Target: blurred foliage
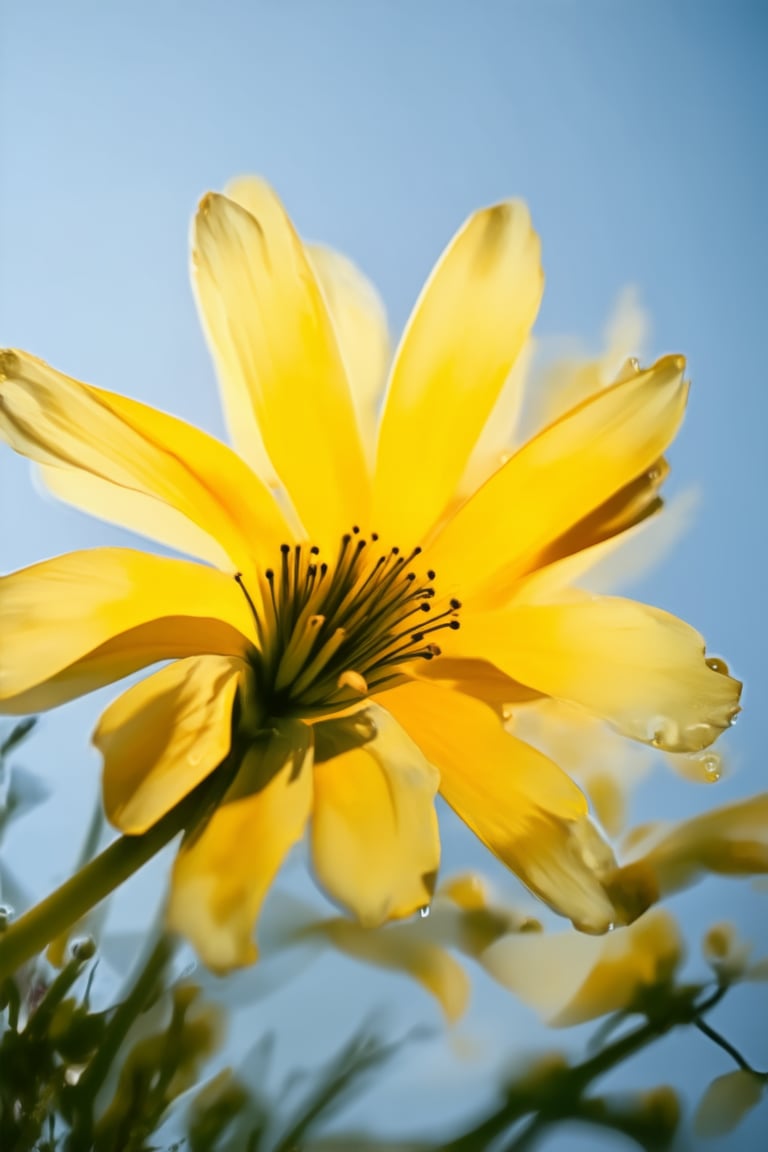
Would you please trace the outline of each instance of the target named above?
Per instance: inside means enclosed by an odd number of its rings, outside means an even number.
[[[237,1069],[221,1065],[226,1051],[224,1009],[207,996],[208,978],[177,974],[174,941],[163,934],[148,942],[123,989],[116,989],[107,1007],[94,1008],[92,992],[102,950],[90,936],[69,937],[61,952],[29,960],[0,986],[0,1143],[3,1152],[459,1152],[513,1152],[534,1147],[554,1127],[576,1123],[612,1132],[650,1152],[674,1145],[683,1109],[673,1086],[620,1093],[601,1091],[600,1080],[635,1054],[680,1028],[695,1028],[737,1065],[706,1087],[692,1122],[698,1137],[725,1134],[763,1100],[768,1079],[705,1019],[737,982],[768,980],[768,959],[753,959],[751,946],[727,922],[712,925],[701,945],[710,976],[695,983],[683,978],[684,942],[676,922],[665,908],[650,909],[632,927],[598,938],[545,931],[541,923],[498,902],[481,876],[459,876],[442,884],[427,918],[370,930],[342,919],[319,920],[308,907],[285,898],[274,947],[283,960],[291,950],[332,948],[369,966],[401,970],[437,999],[449,1023],[465,1010],[470,980],[464,965],[474,963],[560,1028],[587,1020],[600,1021],[582,1060],[558,1052],[518,1055],[517,1070],[500,1078],[497,1105],[436,1140],[384,1141],[365,1131],[336,1131],[343,1110],[418,1033],[387,1041],[369,1026],[352,1037],[321,1070],[297,1071],[270,1091],[273,1036],[263,1035]],[[638,859],[672,888],[703,871],[764,872],[763,834],[755,831],[763,815],[763,797],[665,831]],[[0,831],[44,796],[34,777],[7,764],[33,726],[25,720],[0,742]],[[0,909],[0,934],[14,918],[12,908]]]

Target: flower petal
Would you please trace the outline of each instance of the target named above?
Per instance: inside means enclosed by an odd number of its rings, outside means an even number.
[[[326,304],[302,245],[275,194],[264,184],[251,180],[249,211],[224,196],[210,194],[203,199],[195,222],[193,272],[200,310],[230,412],[230,424],[241,419],[248,406],[260,431],[266,451],[307,532],[318,545],[334,543],[355,524],[367,524],[369,481],[344,366]]]
[[[367,458],[372,466],[375,449],[375,430],[378,406],[385,386],[391,358],[391,348],[385,308],[374,286],[349,259],[332,249],[319,245],[307,245],[306,250],[326,300],[346,369]]]
[[[168,914],[168,926],[188,938],[204,963],[211,969],[220,973],[255,962],[258,954],[253,939],[253,927],[265,897],[287,852],[303,835],[312,803],[312,729],[297,721],[281,722],[272,735],[250,749],[231,787],[203,830],[183,843],[174,866]]]
[[[481,963],[494,978],[534,1007],[553,1026],[571,1026],[616,1011],[631,1010],[645,990],[670,979],[683,954],[683,945],[677,924],[667,911],[657,910],[628,927],[601,939],[592,939],[570,932],[551,934],[510,934],[491,944],[481,957]]]
[[[447,523],[425,554],[439,575],[441,588],[459,593],[463,601],[480,592],[496,605],[510,599],[516,580],[538,565],[538,559],[551,543],[655,464],[679,429],[688,389],[683,381],[684,359],[669,355],[648,370],[596,394],[539,434],[510,458]]]
[[[104,808],[109,821],[124,833],[133,835],[145,832],[219,766],[230,751],[233,701],[244,667],[243,662],[229,657],[201,656],[176,661],[127,690],[104,711],[94,732],[93,742],[104,758],[103,783]]]
[[[587,818],[587,806],[582,792],[552,761],[506,732],[497,716],[484,703],[437,685],[413,682],[382,693],[381,701],[441,773],[440,793],[482,841],[538,895],[583,930],[603,932],[616,920],[615,911],[603,888],[600,877],[613,867],[613,856]]]
[[[245,599],[235,581],[214,570],[187,561],[158,557],[130,549],[105,548],[67,554],[0,578],[0,632],[4,637],[0,653],[0,701],[7,701],[47,681],[90,654],[97,656],[97,664],[88,671],[98,679],[91,687],[106,684],[164,656],[179,654],[178,650],[241,655],[255,639],[253,620]],[[148,635],[140,626],[171,617],[180,623],[177,631],[165,625],[157,635]],[[97,648],[136,628],[126,644],[97,654]],[[162,649],[163,640],[171,650]]]
[[[690,819],[656,835],[654,842],[644,853],[617,870],[607,881],[615,901],[622,905],[629,917],[636,916],[652,903],[695,882],[708,873],[730,876],[760,875],[768,872],[768,793],[763,793]]]
[[[711,1138],[725,1135],[733,1131],[741,1121],[762,1099],[765,1089],[765,1077],[748,1070],[739,1068],[716,1078],[709,1084],[698,1105],[694,1116],[693,1125],[695,1134],[700,1137]]]
[[[448,1023],[454,1023],[463,1015],[469,1002],[470,990],[470,979],[460,964],[448,951],[419,932],[420,925],[392,925],[382,929],[375,929],[340,918],[317,922],[304,931],[307,936],[322,936],[338,949],[357,960],[385,969],[403,972],[417,982],[438,1001]]]
[[[331,897],[355,913],[362,924],[373,925],[410,915],[430,902],[439,863],[440,847],[434,800],[439,781],[438,774],[391,717],[381,709],[372,708],[368,711],[374,722],[377,736],[365,745],[343,752],[315,765],[315,804],[312,823],[312,853],[316,875]]]
[[[13,448],[45,466],[43,476],[56,494],[88,512],[230,569],[249,571],[256,555],[271,556],[286,535],[285,522],[271,493],[232,450],[185,422],[130,399],[81,384],[21,351],[0,353],[0,431]]]
[[[472,215],[444,252],[415,307],[395,358],[380,427],[374,497],[374,521],[377,531],[407,547],[419,542],[440,516],[453,495],[478,438],[534,322],[543,289],[539,244],[524,203],[507,201]]]
[[[627,736],[672,751],[697,751],[711,743],[731,722],[737,711],[741,684],[717,669],[720,664],[704,660],[704,639],[686,623],[663,611],[628,600],[607,597],[574,600],[566,603],[519,606],[502,611],[466,613],[456,642],[465,652],[480,651],[510,676],[547,695],[575,703],[610,722]]]

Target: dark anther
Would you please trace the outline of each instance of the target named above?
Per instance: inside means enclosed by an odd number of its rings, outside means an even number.
[[[376,532],[372,532],[371,535],[371,540],[374,542],[378,540],[380,535]]]
[[[427,579],[431,581],[435,579],[436,574],[434,570],[431,569],[427,571]]]
[[[318,555],[320,551],[319,547],[314,545],[310,547],[310,554],[314,555]]]
[[[419,605],[420,610],[424,612],[430,612],[431,608],[431,606],[427,603],[423,603]]]
[[[356,535],[360,533],[360,529],[358,525],[353,525],[352,529],[352,533]]]
[[[457,630],[461,627],[460,622],[456,620],[449,621],[448,627],[453,630]]]
[[[456,599],[451,599],[450,603],[450,607],[454,610],[460,609],[461,605],[460,601]]]
[[[270,568],[265,571],[265,576],[268,581],[271,582],[274,580],[274,571]]]
[[[291,550],[291,546],[285,543],[280,545],[280,550],[283,555],[287,555]]]
[[[414,632],[411,637],[414,642],[421,642],[424,638],[424,632]]]

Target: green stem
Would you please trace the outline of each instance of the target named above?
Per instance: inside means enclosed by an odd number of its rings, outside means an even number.
[[[49,942],[65,932],[161,850],[183,829],[195,826],[218,799],[231,778],[231,774],[223,766],[213,776],[201,784],[144,834],[122,836],[89,862],[49,896],[8,926],[0,936],[0,982],[17,971],[20,966],[43,950]]]

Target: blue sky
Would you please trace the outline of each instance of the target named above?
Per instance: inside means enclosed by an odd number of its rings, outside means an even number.
[[[747,683],[744,713],[728,742],[732,772],[716,788],[722,801],[764,788],[761,702],[768,688],[764,644],[766,450],[764,278],[768,252],[764,215],[767,15],[760,0],[419,0],[219,0],[138,0],[131,4],[32,2],[0,5],[0,343],[25,347],[73,376],[146,400],[222,434],[214,382],[187,281],[187,223],[200,194],[241,172],[260,171],[278,188],[303,234],[346,250],[378,284],[397,332],[437,255],[470,210],[506,195],[524,196],[542,237],[547,286],[538,332],[578,336],[595,347],[620,288],[633,283],[652,321],[649,355],[678,350],[687,355],[693,384],[687,422],[672,452],[672,492],[694,485],[701,494],[696,521],[666,564],[632,591],[694,622]],[[63,829],[60,854],[35,852],[24,865],[30,888],[39,893],[68,869],[73,832],[83,825],[99,771],[86,735],[108,693],[48,717],[29,757],[55,782],[52,802],[28,823],[41,838]],[[1,565],[6,570],[70,548],[128,541],[124,535],[45,500],[31,485],[26,463],[0,453]],[[639,798],[644,816],[707,805],[713,793],[657,774]],[[446,842],[452,866],[483,862],[475,846],[450,825]],[[746,1004],[732,1019],[736,1034],[766,1065]],[[691,1046],[698,1080],[727,1069],[701,1043]],[[738,908],[746,923],[764,915],[762,897],[739,890]],[[710,912],[709,897],[692,896],[693,916]],[[758,1129],[744,1127],[744,1148]]]

